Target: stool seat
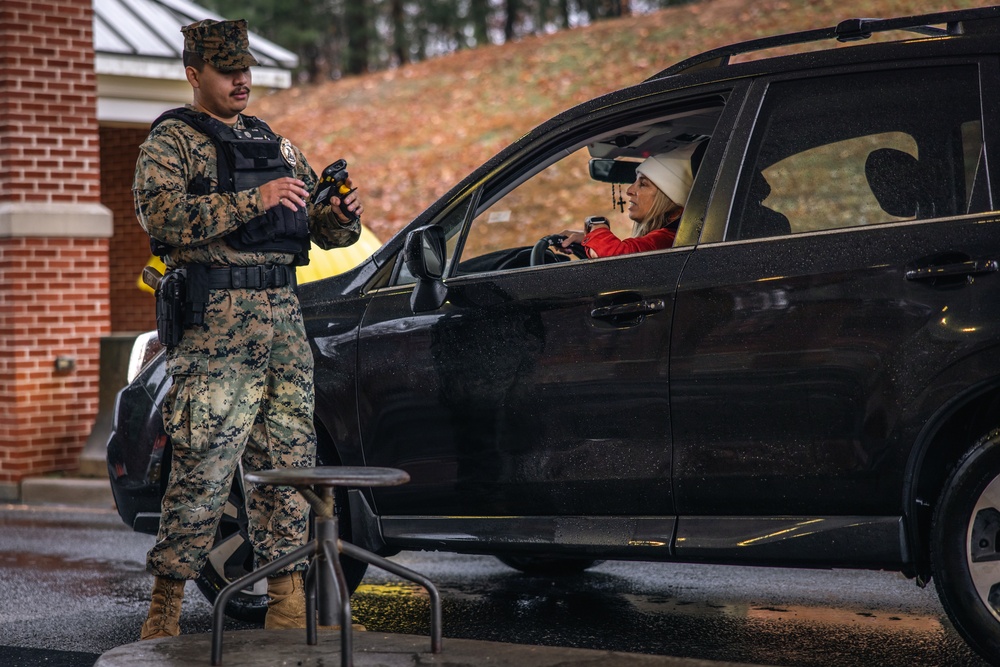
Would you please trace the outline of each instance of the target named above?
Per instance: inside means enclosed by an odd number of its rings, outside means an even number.
[[[322,466],[310,468],[288,468],[244,473],[244,479],[252,483],[275,485],[360,488],[394,486],[407,483],[410,479],[409,474],[402,470],[393,468],[354,466]]]

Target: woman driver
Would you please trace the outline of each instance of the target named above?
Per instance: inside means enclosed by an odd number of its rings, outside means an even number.
[[[582,243],[588,257],[594,258],[664,249],[672,247],[678,224],[693,181],[691,156],[697,146],[693,144],[669,152],[649,157],[636,168],[636,180],[626,191],[629,201],[627,215],[634,223],[631,237],[621,240],[612,232],[606,218],[589,218],[584,231],[566,230],[559,233],[567,237],[555,249],[568,254],[571,243]]]

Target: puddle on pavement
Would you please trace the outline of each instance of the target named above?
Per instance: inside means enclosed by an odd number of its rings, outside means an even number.
[[[710,616],[724,615],[766,621],[799,622],[812,625],[859,625],[875,629],[900,630],[910,630],[922,632],[939,632],[944,629],[939,617],[916,614],[910,614],[893,611],[873,611],[820,606],[731,604],[691,601],[661,596],[656,597],[626,594],[621,597],[637,612],[647,614],[680,613],[689,615]]]

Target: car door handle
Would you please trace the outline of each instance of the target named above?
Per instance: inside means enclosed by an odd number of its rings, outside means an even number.
[[[626,316],[631,316],[651,314],[664,310],[665,306],[664,300],[660,299],[651,299],[620,304],[598,307],[591,311],[591,317],[597,319],[605,319]]]
[[[968,261],[935,265],[906,271],[905,276],[907,280],[930,280],[938,278],[964,275],[969,277],[986,273],[997,272],[999,267],[997,260],[968,260]]]

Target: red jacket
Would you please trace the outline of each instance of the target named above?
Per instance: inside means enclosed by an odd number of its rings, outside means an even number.
[[[661,228],[639,237],[620,239],[604,226],[594,228],[589,235],[585,236],[582,243],[587,250],[589,256],[603,257],[664,249],[672,247],[676,233],[676,228]]]

